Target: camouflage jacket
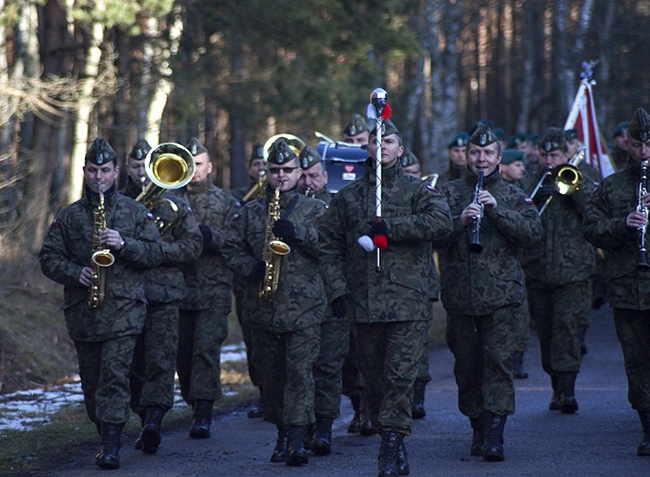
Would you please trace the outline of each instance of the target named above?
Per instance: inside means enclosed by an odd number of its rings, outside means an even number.
[[[106,227],[119,231],[124,241],[124,246],[121,250],[112,252],[115,257],[115,263],[106,269],[106,297],[102,306],[91,310],[87,305],[89,290],[79,282],[82,269],[91,263],[94,216],[98,203],[98,196],[86,189],[84,198],[66,207],[59,213],[47,232],[40,254],[40,262],[43,273],[49,278],[64,285],[64,302],[63,307],[69,332],[72,339],[82,341],[101,341],[112,338],[141,333],[145,318],[144,307],[146,303],[144,287],[144,269],[158,266],[163,258],[161,239],[152,216],[144,206],[120,194],[113,188],[105,193],[105,205]],[[134,302],[141,303],[142,307],[132,308]]]
[[[372,323],[426,320],[430,313],[431,297],[429,292],[431,267],[432,241],[450,234],[451,221],[448,206],[442,195],[425,181],[406,175],[399,162],[382,170],[382,216],[388,228],[388,247],[380,252],[381,271],[377,271],[375,251],[369,253],[358,244],[359,237],[368,234],[370,229],[368,222],[375,221],[375,170],[373,161],[367,160],[363,177],[341,189],[332,199],[328,209],[318,226],[321,248],[321,268],[329,301],[347,295],[351,310],[350,319],[358,323]]]
[[[590,165],[583,163],[579,167],[583,174],[583,185],[575,192],[569,195],[562,195],[557,192],[553,192],[551,200],[541,216],[542,228],[541,240],[532,259],[526,264],[526,275],[530,286],[536,286],[553,287],[585,280],[592,276],[595,271],[596,261],[596,249],[586,241],[581,231],[581,226],[586,203],[597,186],[598,172]],[[542,207],[544,201],[535,199],[538,207]]]
[[[292,251],[281,258],[279,285],[273,300],[263,300],[259,298],[258,293],[260,282],[248,280],[244,295],[244,310],[245,318],[253,326],[280,333],[291,331],[319,324],[326,305],[321,277],[318,272],[318,238],[315,225],[326,208],[322,201],[306,197],[297,193],[297,188],[280,194],[280,216],[294,223],[296,230],[296,239],[287,242]],[[267,242],[266,229],[269,202],[274,193],[267,188],[265,197],[247,203],[228,231],[224,245],[224,254],[229,267],[248,278],[256,263],[263,260],[263,254]],[[289,215],[285,218],[287,207],[291,208]]]
[[[436,183],[438,187],[442,186],[444,184],[460,178],[464,178],[467,174],[467,166],[463,166],[459,167],[450,162],[447,170],[440,175]]]
[[[193,263],[200,257],[203,245],[203,238],[191,209],[183,200],[165,191],[154,203],[150,211],[156,220],[162,218],[164,224],[170,224],[170,228],[163,234],[163,241],[162,248],[164,256],[162,264],[156,268],[145,271],[146,282],[145,289],[146,298],[150,305],[178,302],[186,297],[186,288],[184,278],[179,266]],[[141,193],[141,187],[130,179],[122,193],[127,196],[135,199]],[[168,201],[174,202],[175,212]]]
[[[453,233],[433,245],[439,249],[441,289],[441,298],[444,308],[449,314],[477,316],[490,314],[500,307],[520,304],[524,299],[524,276],[519,260],[519,247],[534,246],[538,241],[542,230],[536,208],[521,189],[505,182],[496,170],[484,179],[483,186],[497,201],[497,209],[484,213],[480,223],[479,240],[484,250],[479,254],[470,253],[468,248],[473,239],[473,225],[463,226],[460,220],[461,213],[473,200],[477,177],[470,173],[464,178],[446,184],[441,188],[448,201],[453,221]]]
[[[313,197],[322,201],[329,205],[331,201],[331,197],[332,197],[330,193],[327,189],[327,185],[319,191],[314,194]]]
[[[186,186],[179,193],[190,206],[198,223],[209,227],[212,234],[212,240],[197,262],[182,267],[187,289],[187,297],[179,308],[189,310],[203,310],[213,308],[217,306],[231,306],[231,295],[232,275],[226,265],[222,252],[226,231],[232,219],[239,211],[239,204],[230,193],[215,186],[209,176],[204,180],[200,182],[191,182]]]
[[[641,310],[650,310],[650,272],[638,271],[635,268],[639,260],[639,235],[636,229],[630,229],[625,225],[626,217],[637,208],[637,193],[640,180],[640,166],[629,160],[625,168],[605,178],[591,197],[585,209],[583,228],[584,235],[589,242],[605,251],[605,264],[604,268],[607,278],[607,299],[613,308]],[[646,248],[648,243],[646,238]]]

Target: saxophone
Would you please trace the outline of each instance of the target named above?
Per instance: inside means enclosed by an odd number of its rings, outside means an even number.
[[[92,271],[89,289],[88,306],[91,308],[97,308],[102,305],[105,297],[107,268],[114,264],[115,258],[112,254],[109,249],[103,248],[99,238],[100,233],[106,229],[106,218],[104,196],[101,186],[98,191],[99,195],[99,204],[94,214],[92,245],[91,265]]]
[[[267,300],[272,300],[277,292],[281,268],[282,257],[288,254],[291,250],[289,245],[275,237],[272,231],[273,226],[280,217],[280,184],[276,187],[273,198],[269,204],[266,224],[265,247],[263,253],[263,259],[266,265],[264,279],[260,284],[258,296],[262,299]]]

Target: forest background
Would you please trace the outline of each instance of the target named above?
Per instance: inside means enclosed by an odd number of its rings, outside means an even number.
[[[103,135],[122,159],[140,136],[154,145],[170,141],[184,144],[195,135],[211,150],[216,185],[228,189],[248,184],[246,166],[253,144],[281,132],[296,134],[311,146],[316,144],[315,130],[337,139],[351,113],[365,113],[371,91],[378,86],[387,90],[395,121],[409,146],[422,161],[424,172],[443,172],[449,165],[445,147],[451,138],[480,119],[489,119],[509,136],[517,132],[542,134],[547,126],[563,126],[578,87],[582,61],[599,60],[594,70],[596,108],[601,131],[608,142],[615,125],[630,118],[636,107],[650,107],[650,64],[647,45],[650,38],[650,3],[646,0],[401,0],[0,0],[0,289],[35,292],[41,279],[36,260],[43,236],[56,211],[81,196],[83,158],[91,140]],[[8,359],[0,325],[0,385]]]

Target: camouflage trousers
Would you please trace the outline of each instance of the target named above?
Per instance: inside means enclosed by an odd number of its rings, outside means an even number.
[[[128,375],[133,356],[137,335],[130,335],[100,342],[75,341],[78,357],[81,382],[86,410],[90,420],[96,424],[100,422],[119,424],[125,423],[129,417],[130,393]]]
[[[410,436],[412,424],[411,410],[413,395],[413,385],[417,375],[418,363],[422,353],[423,336],[430,321],[404,321],[402,322],[370,323],[353,323],[352,328],[357,350],[357,361],[363,377],[368,403],[369,417],[374,425],[385,431],[396,431]]]
[[[448,315],[446,337],[447,344],[455,359],[454,370],[455,379],[458,387],[458,406],[461,413],[471,418],[478,418],[485,410],[497,415],[512,415],[515,409],[515,398],[512,371],[518,331],[518,317],[515,306],[508,306],[497,309],[493,314],[480,316],[458,315]]]
[[[422,338],[422,353],[418,363],[418,367],[416,379],[421,381],[428,382],[432,379],[429,374],[429,334],[433,321],[433,300],[430,304],[430,318],[427,322]]]
[[[246,350],[248,371],[252,384],[259,387],[261,380],[259,368],[255,356],[252,340],[252,328],[244,313],[244,292],[246,285],[246,279],[236,274],[233,283],[233,289],[235,300],[235,307],[239,324],[241,329]]]
[[[177,369],[182,397],[188,404],[192,404],[197,400],[215,400],[221,398],[220,365],[221,346],[228,333],[227,317],[230,311],[230,305],[207,310],[179,310],[179,336],[177,360]]]
[[[613,314],[618,338],[621,344],[624,357],[625,368],[628,380],[628,399],[633,409],[641,411],[650,411],[650,310],[613,309]]]
[[[515,312],[518,316],[518,321],[519,325],[517,342],[516,351],[521,352],[525,352],[528,347],[530,339],[530,334],[531,318],[528,300],[525,298],[523,303],[518,308]]]
[[[129,375],[131,392],[131,409],[143,418],[146,407],[156,405],[167,411],[172,408],[174,400],[174,382],[176,370],[176,360],[178,343],[179,313],[176,304],[168,303],[148,307],[146,320],[142,334],[138,337],[135,348],[133,361]]]
[[[349,348],[350,330],[350,325],[348,321],[336,321],[334,322],[325,322],[321,324],[319,353],[313,369],[315,388],[315,397],[314,412],[316,416],[334,419],[339,418],[342,389],[342,369]]]
[[[320,336],[320,325],[284,333],[276,333],[258,328],[252,330],[253,345],[259,354],[262,377],[262,393],[265,399],[264,418],[279,427],[308,425],[314,422],[314,398],[315,388],[313,374],[313,367],[318,355]]]
[[[357,353],[355,341],[350,330],[350,335],[348,340],[349,348],[343,365],[342,374],[342,394],[347,395],[354,403],[355,399],[358,402],[363,392],[364,388],[361,372],[360,372],[357,361]]]
[[[581,355],[579,340],[577,329],[579,316],[591,311],[591,283],[586,280],[580,282],[572,283],[554,288],[543,288],[535,284],[528,289],[532,315],[538,336],[540,346],[542,366],[545,372],[552,377],[561,372],[577,373],[580,369]]]

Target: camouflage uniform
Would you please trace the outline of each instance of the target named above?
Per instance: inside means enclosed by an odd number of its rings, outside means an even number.
[[[433,244],[440,252],[441,298],[447,314],[447,343],[455,358],[454,372],[458,386],[459,410],[472,419],[480,418],[486,411],[498,416],[514,414],[514,388],[512,376],[513,356],[517,342],[518,322],[516,311],[523,301],[525,296],[523,272],[518,258],[519,249],[517,244],[532,245],[538,240],[541,230],[536,210],[522,190],[504,181],[497,170],[484,178],[483,187],[497,200],[497,210],[484,213],[480,229],[480,241],[484,248],[481,254],[470,254],[468,247],[472,240],[472,226],[464,227],[460,220],[461,213],[473,199],[477,177],[470,172],[465,178],[453,181],[443,186],[442,191],[447,198],[453,220],[453,233],[445,240]]]
[[[287,219],[294,223],[296,230],[296,239],[290,242],[291,252],[282,259],[279,285],[273,300],[262,300],[258,295],[260,282],[248,280],[243,302],[245,319],[252,327],[253,346],[261,367],[263,395],[265,399],[265,417],[280,428],[287,426],[304,426],[313,422],[314,388],[312,368],[318,353],[320,320],[325,308],[325,299],[320,275],[314,272],[318,267],[318,242],[316,230],[313,226],[322,214],[325,207],[321,201],[299,195],[296,187],[280,195],[280,209],[282,214],[291,209]],[[239,217],[233,221],[227,233],[223,249],[228,266],[233,270],[238,270],[246,277],[250,276],[256,264],[262,261],[267,239],[266,228],[269,200],[273,199],[273,193],[268,187],[265,197],[248,203],[242,208]]]
[[[436,183],[436,185],[440,187],[444,184],[460,178],[464,178],[467,174],[467,166],[461,166],[459,167],[450,162],[448,169],[440,175]]]
[[[326,213],[318,226],[322,250],[322,270],[329,302],[347,295],[350,306],[349,315],[357,348],[358,363],[364,378],[371,421],[383,431],[411,434],[411,403],[418,362],[422,349],[422,335],[425,331],[429,314],[430,298],[428,289],[430,268],[428,261],[421,258],[432,254],[430,241],[448,233],[451,225],[448,208],[441,194],[419,179],[405,175],[399,162],[383,169],[382,185],[383,189],[382,215],[388,228],[388,247],[381,252],[381,272],[376,270],[376,252],[368,253],[357,243],[357,239],[369,231],[368,222],[375,221],[375,178],[374,161],[368,159],[364,176],[341,190],[334,196]]]
[[[202,181],[189,183],[183,190],[183,197],[193,210],[198,223],[210,228],[212,238],[199,259],[190,265],[182,267],[188,294],[179,307],[180,313],[179,340],[177,367],[183,400],[191,404],[198,400],[212,401],[221,397],[220,374],[220,355],[221,345],[227,336],[227,318],[231,308],[231,297],[232,276],[226,265],[221,251],[227,227],[239,208],[237,202],[228,192],[216,187],[208,176]]]
[[[581,353],[577,326],[580,318],[590,314],[591,306],[591,278],[595,271],[595,249],[586,242],[580,230],[585,205],[595,187],[595,170],[586,163],[580,169],[592,169],[584,174],[584,184],[574,193],[566,196],[553,191],[552,199],[541,216],[543,230],[537,257],[526,265],[530,306],[540,344],[543,369],[550,375],[554,391],[558,391],[558,373],[578,373],[580,369]],[[546,199],[539,200],[539,194],[535,199],[538,206],[542,206]]]
[[[164,223],[172,226],[163,234],[163,245],[164,261],[160,266],[145,272],[146,281],[145,292],[148,304],[144,329],[137,342],[131,372],[129,377],[131,385],[131,409],[143,418],[147,406],[158,406],[166,411],[172,408],[174,399],[174,382],[176,370],[176,354],[178,346],[178,333],[179,321],[178,304],[186,295],[185,283],[179,266],[192,263],[200,257],[203,244],[203,238],[191,209],[179,198],[165,191],[151,210],[154,216],[163,218]],[[141,186],[129,179],[123,194],[135,199],[141,192]],[[165,200],[173,201],[178,210],[175,214]]]
[[[48,231],[40,253],[40,262],[43,273],[49,278],[64,285],[64,312],[68,331],[77,348],[82,385],[87,413],[92,421],[119,424],[126,422],[129,416],[130,391],[127,377],[137,336],[143,330],[146,314],[145,282],[144,269],[157,266],[163,258],[161,239],[152,216],[143,205],[117,193],[114,187],[105,193],[106,226],[121,233],[125,247],[115,253],[115,263],[106,269],[106,299],[100,307],[92,309],[88,306],[88,287],[81,285],[79,279],[83,267],[89,266],[92,248],[94,213],[98,204],[98,195],[86,188],[84,198],[68,206],[60,212]]]

